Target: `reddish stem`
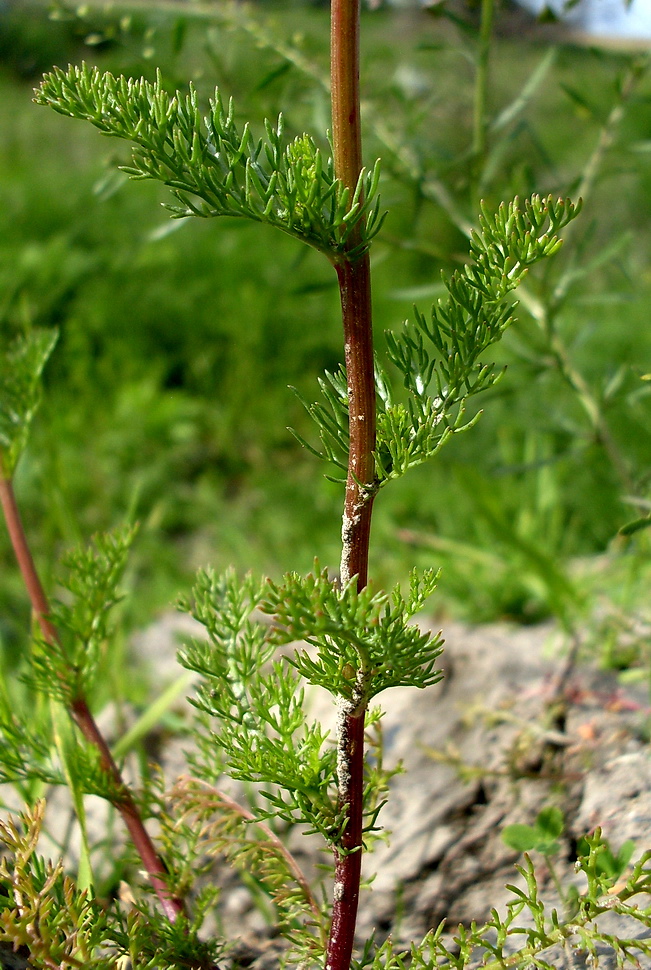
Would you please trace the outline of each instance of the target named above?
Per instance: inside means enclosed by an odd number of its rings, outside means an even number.
[[[113,781],[118,791],[113,803],[120,813],[163,909],[170,922],[174,922],[178,916],[185,914],[184,902],[169,892],[166,879],[167,870],[157,853],[151,838],[145,828],[136,804],[122,777],[108,746],[95,721],[85,699],[81,697],[74,700],[70,708],[70,713],[85,738],[99,750],[101,766]]]
[[[349,190],[352,197],[362,166],[362,155],[360,113],[359,68],[360,24],[360,11],[359,0],[331,0],[331,81],[332,137],[335,171],[336,176]]]
[[[145,828],[134,800],[88,707],[86,700],[82,697],[77,697],[70,706],[70,714],[86,739],[98,749],[102,766],[118,790],[114,803],[122,817],[167,917],[172,922],[185,911],[183,902],[168,891],[166,879],[166,870]],[[54,646],[60,643],[58,632],[49,619],[50,608],[34,563],[22,523],[11,480],[0,477],[0,501],[14,551],[35,615],[46,641]]]
[[[376,411],[371,304],[370,265],[367,255],[354,262],[341,262],[336,266],[339,281],[344,334],[348,397],[350,446],[344,510],[342,522],[341,582],[346,585],[354,575],[358,577],[358,589],[362,589],[367,584],[369,547],[375,473],[374,451],[376,432],[375,415]]]
[[[359,589],[367,585],[368,555],[375,469],[373,455],[375,444],[375,395],[370,266],[368,252],[354,260],[344,254],[336,262],[342,310],[348,390],[350,442],[345,504],[342,529],[341,579],[344,584],[357,574]],[[359,0],[331,0],[331,81],[332,135],[335,175],[349,191],[352,199],[362,168],[359,74],[360,10]],[[362,228],[358,225],[348,244],[351,250],[360,245]]]
[[[41,584],[26,537],[17,505],[11,479],[0,478],[0,501],[12,545],[29,597],[36,618],[47,642],[57,642],[58,634],[48,618],[49,608],[46,595]]]
[[[370,265],[368,253],[354,259],[344,253],[335,262],[340,291],[346,363],[350,439],[347,480],[342,526],[341,583],[346,584],[356,575],[359,591],[367,584],[369,547],[375,476],[376,407],[372,323]],[[364,684],[360,682],[356,700],[342,702],[339,712],[337,746],[338,803],[345,816],[345,825],[340,845],[335,849],[335,877],[331,926],[326,955],[326,970],[349,970],[352,957],[358,906],[362,856],[364,769],[364,728],[366,707]],[[362,168],[359,77],[360,0],[331,0],[331,69],[332,131],[335,174],[353,197]],[[362,229],[359,224],[349,243],[351,251],[362,242]]]
[[[362,857],[364,747],[365,707],[358,713],[342,710],[338,727],[338,776],[340,805],[346,805],[347,823],[341,841],[341,848],[335,849],[335,874],[332,919],[326,957],[326,970],[349,970],[352,956],[358,907]]]

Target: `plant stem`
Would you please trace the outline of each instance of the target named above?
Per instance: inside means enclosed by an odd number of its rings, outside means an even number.
[[[596,444],[603,448],[619,480],[626,492],[635,493],[635,485],[625,459],[612,435],[604,410],[598,398],[593,392],[582,374],[572,363],[568,349],[558,332],[551,326],[547,334],[549,349],[553,356],[558,373],[575,393],[580,404],[588,417]]]
[[[352,193],[357,183],[362,164],[359,75],[360,21],[359,0],[331,0],[331,84],[332,138],[334,157],[335,175]]]
[[[340,846],[335,850],[335,864],[332,919],[326,957],[326,970],[350,970],[358,907],[362,857],[364,744],[365,706],[357,712],[350,702],[344,702],[339,713],[337,739],[338,748],[337,769],[339,804],[345,806],[347,819]]]
[[[84,697],[76,697],[69,706],[69,713],[86,739],[95,746],[99,753],[102,767],[116,787],[118,793],[113,801],[123,819],[165,913],[172,922],[185,911],[183,902],[171,894],[167,887],[165,866],[157,854],[151,838],[147,832],[133,797],[123,780],[119,769],[112,756],[109,748],[96,723]],[[33,560],[16,501],[11,479],[0,478],[0,501],[16,558],[27,590],[35,617],[47,642],[55,647],[60,643],[59,634],[49,619],[50,607]]]
[[[494,0],[481,0],[481,20],[478,59],[475,88],[473,130],[473,154],[475,158],[476,169],[479,173],[486,149],[488,79],[494,11]]]
[[[566,301],[570,287],[576,278],[577,244],[574,228],[571,224],[564,233],[564,246],[574,248],[567,256],[568,269],[555,286],[550,300],[545,304],[531,296],[525,284],[520,290],[520,298],[542,331],[555,369],[575,394],[588,419],[596,444],[602,447],[625,492],[634,493],[636,489],[628,464],[612,434],[602,401],[593,391],[577,367],[573,364],[570,352],[557,326],[557,319]],[[583,175],[577,191],[586,208],[608,152],[615,141],[618,129],[624,119],[626,106],[633,96],[636,88],[649,69],[651,62],[647,54],[633,60],[618,86],[618,96],[599,132],[597,142],[583,169]]]
[[[337,267],[341,301],[348,394],[350,444],[344,510],[342,520],[342,551],[340,572],[342,585],[346,584],[356,575],[359,590],[366,586],[368,575],[368,561],[375,472],[373,452],[375,447],[375,415],[376,411],[371,310],[370,268],[367,255],[355,262],[343,261]]]
[[[154,846],[152,841],[143,824],[139,811],[131,794],[123,780],[119,769],[112,756],[109,748],[94,719],[85,699],[81,697],[74,700],[70,708],[70,713],[85,738],[99,750],[101,767],[109,776],[118,790],[118,794],[112,801],[120,813],[154,889],[168,918],[172,922],[186,911],[183,902],[171,894],[167,887],[166,877],[167,871]]]
[[[342,310],[349,406],[350,446],[342,536],[341,580],[344,585],[356,574],[360,590],[367,584],[368,553],[375,473],[373,454],[375,446],[375,391],[371,299],[370,263],[368,253],[353,261],[344,254],[336,263]],[[332,134],[335,174],[352,195],[357,184],[362,167],[359,85],[359,43],[360,21],[359,0],[331,0],[331,80]],[[351,249],[358,245],[361,231],[360,227],[350,242]]]
[[[350,441],[345,501],[342,522],[341,582],[345,585],[356,576],[359,591],[367,584],[370,533],[375,479],[374,453],[376,429],[376,412],[371,297],[370,260],[367,253],[355,260],[343,255],[336,263],[341,301],[348,397]],[[331,926],[326,955],[326,970],[348,970],[352,958],[359,894],[362,853],[364,770],[364,731],[366,703],[362,689],[356,701],[342,701],[338,714],[337,754],[338,800],[346,821],[341,841],[335,850],[335,876]],[[335,175],[353,195],[362,167],[359,77],[360,0],[331,0],[331,82],[332,132]],[[350,242],[351,248],[358,246],[361,228]]]
[[[46,595],[40,581],[23,527],[11,480],[0,476],[0,500],[10,539],[28,594],[34,614],[45,638],[49,642],[57,642],[58,634],[48,618],[49,608]]]

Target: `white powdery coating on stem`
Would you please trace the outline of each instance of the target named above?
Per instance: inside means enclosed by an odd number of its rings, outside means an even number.
[[[355,530],[360,521],[361,515],[358,513],[352,517],[348,516],[345,511],[342,517],[342,549],[340,573],[341,581],[342,586],[346,586],[351,579],[350,566],[349,567],[351,557]]]
[[[352,783],[348,752],[349,746],[348,719],[354,712],[354,704],[346,698],[337,697],[337,724],[336,728],[337,742],[337,775],[339,799],[342,804],[349,801],[348,794]]]
[[[333,889],[333,900],[337,902],[342,900],[344,895],[344,883],[341,881],[335,881]]]

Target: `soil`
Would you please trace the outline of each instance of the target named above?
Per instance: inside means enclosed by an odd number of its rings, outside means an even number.
[[[562,881],[576,880],[574,865],[578,839],[599,825],[615,850],[628,838],[636,843],[635,861],[651,844],[651,768],[646,737],[651,712],[647,685],[621,687],[615,672],[600,670],[587,661],[568,666],[567,645],[554,626],[516,627],[504,624],[472,628],[453,623],[445,625],[444,681],[423,691],[408,688],[388,690],[376,700],[383,706],[384,764],[402,764],[404,771],[392,778],[389,797],[379,819],[391,838],[365,857],[364,876],[372,881],[372,890],[362,895],[359,923],[360,945],[374,932],[378,942],[390,934],[397,945],[407,947],[445,919],[448,927],[487,920],[493,907],[502,911],[511,895],[506,884],[524,884],[513,865],[522,859],[502,839],[503,828],[512,823],[533,824],[542,807],[559,806],[566,822],[555,864]],[[239,938],[239,964],[264,969],[277,966],[277,944],[246,890],[233,887],[225,896],[224,929]],[[173,639],[171,617],[140,641],[140,650],[160,667],[165,637]],[[308,874],[321,859],[317,844],[295,831],[288,836],[291,849]],[[315,690],[310,697],[313,715],[332,728],[334,709],[329,695]],[[556,903],[552,879],[542,856],[534,854],[541,892]],[[167,771],[174,774],[176,757],[168,751]],[[615,965],[611,954],[601,954],[601,966]],[[609,931],[617,932],[616,916]]]

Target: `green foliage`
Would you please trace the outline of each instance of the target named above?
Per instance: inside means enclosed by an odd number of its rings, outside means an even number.
[[[212,571],[200,571],[191,600],[183,600],[180,606],[206,627],[208,640],[193,639],[180,655],[182,665],[202,675],[193,703],[211,718],[210,728],[197,724],[202,737],[202,758],[195,767],[207,782],[225,769],[232,777],[260,785],[270,808],[258,813],[257,818],[279,817],[291,824],[301,819],[334,844],[341,835],[342,817],[335,798],[336,752],[319,722],[309,722],[305,711],[303,679],[364,708],[371,698],[388,687],[403,685],[424,687],[440,681],[441,673],[434,665],[441,652],[441,638],[422,632],[409,622],[435,588],[436,576],[432,570],[421,576],[412,573],[409,596],[404,597],[398,586],[389,594],[366,588],[358,593],[354,582],[341,591],[318,567],[305,578],[290,573],[282,584],[262,584],[250,575],[240,582],[232,570],[218,577]],[[380,805],[378,795],[386,783],[384,773],[369,771],[365,795],[368,831],[373,830]],[[272,659],[277,647],[300,638],[318,649],[314,658],[305,648],[279,660]],[[272,625],[250,619],[256,609],[273,615]],[[370,725],[377,716],[371,712],[367,719]]]
[[[49,785],[67,785],[75,792],[93,794],[112,801],[119,794],[114,784],[101,766],[97,750],[70,728],[68,711],[59,708],[53,709],[42,704],[42,697],[30,692],[29,699],[33,707],[29,714],[26,708],[16,715],[3,700],[0,710],[0,781],[15,785],[19,791],[22,782],[37,782]],[[25,674],[25,680],[38,681],[39,670],[34,662],[35,674]],[[53,689],[42,694],[63,694],[56,684]]]
[[[189,95],[170,97],[163,88],[160,74],[155,83],[116,77],[85,66],[71,66],[67,73],[59,69],[46,76],[35,99],[38,104],[49,105],[62,114],[89,121],[103,132],[136,142],[132,165],[123,167],[134,179],[155,179],[171,187],[182,205],[169,207],[176,217],[231,215],[269,224],[301,239],[332,258],[344,252],[362,255],[382,223],[376,196],[379,179],[379,165],[370,173],[362,172],[353,196],[334,177],[331,159],[327,163],[311,137],[303,134],[284,147],[282,115],[275,127],[265,122],[266,141],[253,139],[248,125],[239,133],[235,122],[232,102],[226,114],[219,90],[215,91],[208,116],[202,119],[197,91],[191,86]],[[353,249],[348,248],[352,234],[361,230],[362,241]]]
[[[615,853],[598,828],[592,835],[588,835],[580,839],[577,846],[577,855],[580,867],[592,881],[606,888],[606,892],[616,882],[625,871],[635,851],[635,843],[631,840],[626,840]]]
[[[97,955],[106,935],[108,922],[101,906],[75,887],[74,881],[64,874],[62,865],[47,864],[35,852],[45,810],[45,801],[40,801],[31,813],[24,814],[18,823],[12,820],[0,821],[0,840],[7,855],[0,864],[0,941],[12,944],[15,949],[27,948],[33,967],[59,967],[63,970],[86,967],[96,970],[113,970],[115,961]]]
[[[12,477],[19,459],[26,446],[30,426],[41,399],[41,374],[56,342],[58,332],[35,329],[22,336],[18,337],[4,347],[0,359],[0,472],[6,480]]]
[[[0,823],[0,838],[10,856],[0,865],[0,884],[5,902],[0,901],[0,941],[29,949],[31,961],[37,970],[56,964],[65,970],[82,966],[98,970],[114,970],[119,954],[130,956],[134,970],[212,966],[221,954],[219,948],[200,943],[195,936],[197,926],[181,920],[176,924],[163,923],[159,914],[143,905],[132,910],[126,920],[100,908],[76,890],[61,868],[46,864],[34,853],[45,810],[42,801],[31,815],[24,815],[19,824],[11,820]],[[651,908],[643,901],[651,886],[650,852],[645,854],[633,867],[623,887],[615,888],[619,873],[605,874],[600,864],[605,844],[599,830],[586,838],[587,854],[578,862],[587,879],[586,889],[579,897],[579,910],[567,924],[541,902],[534,868],[528,856],[520,870],[526,888],[509,887],[513,895],[502,916],[495,909],[486,924],[459,928],[452,941],[445,937],[443,924],[406,952],[397,949],[390,939],[378,948],[371,941],[354,967],[378,970],[403,970],[407,966],[427,968],[450,965],[460,970],[473,965],[481,954],[483,966],[523,968],[527,966],[550,967],[555,947],[570,944],[574,950],[595,955],[599,946],[614,952],[623,965],[651,954],[651,945],[645,936],[614,935],[599,928],[598,917],[607,912],[633,919],[639,928],[651,928]],[[229,850],[230,827],[238,821],[227,814],[221,824],[211,817],[219,793],[196,786],[185,789],[182,803],[189,819],[204,823],[207,845],[218,851]],[[273,856],[276,844],[266,844],[266,852]],[[20,906],[13,904],[15,891],[19,893]],[[312,950],[312,962],[318,960],[318,950]]]
[[[108,623],[110,613],[121,598],[118,588],[126,565],[127,554],[135,536],[135,528],[125,527],[107,534],[96,536],[90,546],[72,551],[63,560],[64,574],[59,581],[69,595],[69,601],[54,600],[50,619],[61,633],[60,641],[53,643],[38,637],[32,654],[29,682],[34,689],[58,701],[69,704],[91,692],[103,651],[110,634]]]
[[[201,677],[194,704],[200,711],[193,729],[201,747],[193,765],[201,781],[176,788],[175,796],[183,811],[180,821],[149,790],[138,803],[144,813],[156,805],[169,860],[168,887],[186,894],[205,865],[203,854],[223,853],[275,901],[281,930],[303,967],[322,965],[325,914],[267,821],[304,822],[345,856],[346,807],[341,798],[341,738],[336,748],[321,725],[305,716],[304,681],[327,689],[340,700],[339,711],[361,713],[372,697],[391,686],[427,687],[438,682],[441,638],[420,632],[411,622],[435,589],[437,575],[433,569],[412,572],[409,593],[339,585],[317,564],[311,574],[289,573],[278,583],[203,571],[183,608],[205,626],[207,639],[192,639],[181,655],[182,664]],[[282,117],[259,142],[235,124],[232,104],[226,111],[218,90],[204,119],[197,90],[169,96],[159,73],[155,82],[126,80],[93,68],[73,67],[47,76],[36,100],[136,144],[128,174],[171,186],[181,206],[168,206],[176,217],[227,215],[267,224],[305,242],[334,260],[363,256],[381,225],[377,195],[379,168],[362,173],[352,199],[334,177],[332,165],[308,134],[285,142]],[[380,114],[367,112],[376,138],[388,148],[392,166],[421,200],[436,198],[455,227],[470,235],[472,264],[452,274],[429,318],[416,310],[415,321],[387,339],[390,360],[403,379],[399,394],[378,361],[376,370],[379,405],[375,490],[436,454],[453,435],[475,423],[464,415],[470,398],[495,386],[501,371],[481,358],[514,320],[510,295],[530,266],[559,249],[557,234],[577,215],[579,206],[551,197],[502,205],[494,218],[483,206],[478,233],[471,231],[463,207],[427,168],[429,153],[388,145],[392,137]],[[0,723],[7,744],[0,778],[55,783],[65,778],[75,794],[90,790],[118,803],[123,793],[107,782],[95,752],[41,709],[42,697],[74,707],[96,684],[132,532],[125,529],[68,558],[69,575],[49,617],[61,631],[60,642],[37,641],[25,680],[37,692],[38,720],[28,726],[3,699]],[[7,848],[16,855],[18,878],[34,905],[23,913],[9,890],[1,924],[13,945],[28,945],[35,965],[113,967],[128,957],[135,970],[171,967],[213,967],[222,945],[201,943],[196,934],[216,895],[209,890],[199,896],[191,922],[183,915],[173,924],[144,898],[127,915],[86,909],[85,896],[55,868],[23,865],[25,847],[10,825],[5,828]],[[593,921],[607,910],[635,917],[648,928],[651,916],[627,901],[649,887],[648,854],[634,870],[624,890],[614,885],[632,856],[627,844],[615,856],[597,832],[584,845],[579,862],[589,885],[569,923],[544,910],[530,860],[520,869],[526,888],[515,888],[505,916],[494,912],[484,927],[460,928],[454,943],[445,943],[441,927],[407,955],[370,943],[357,966],[429,968],[436,966],[546,966],[545,949],[568,942],[594,955],[596,945],[611,945],[620,961],[650,950],[647,943],[606,936]],[[584,382],[557,330],[555,315],[571,283],[583,275],[575,265],[541,300],[526,291],[526,302],[544,322],[542,344],[532,358],[544,371],[547,354],[583,409],[599,446],[610,441],[602,412],[620,379],[613,377],[601,401]],[[320,385],[326,403],[307,406],[319,427],[323,456],[346,469],[349,449],[346,374],[330,367]],[[38,398],[38,378],[51,347],[25,351],[23,385],[9,386],[5,443],[7,477],[13,472]],[[564,823],[557,809],[547,809],[532,826],[510,827],[510,844],[552,854]],[[243,810],[211,786],[225,767],[234,778],[256,785],[266,807]],[[375,828],[387,777],[380,764],[366,766],[363,831],[367,840]],[[491,185],[504,146],[498,142],[467,166],[468,197]],[[509,537],[554,591],[564,582],[563,571],[513,530]],[[506,131],[550,68],[549,56],[494,124],[493,132]],[[186,399],[157,415],[162,428],[171,419],[181,437],[198,414]],[[159,384],[142,377],[127,417],[139,414],[151,387],[154,399]],[[196,343],[206,385],[213,388],[205,335]],[[275,659],[276,649],[299,638],[307,643],[292,655]],[[102,928],[102,940],[83,936],[87,921]],[[286,64],[262,80],[260,91],[284,75]],[[42,906],[45,886],[56,897],[57,910]],[[239,296],[234,303],[239,329],[247,308]],[[300,65],[296,52],[286,46],[283,58]],[[378,727],[379,713],[366,716],[366,727]],[[56,736],[60,773],[47,730]],[[359,232],[362,240],[354,251],[348,245]],[[231,400],[239,443],[239,413]],[[1,868],[0,879],[8,885],[9,867]],[[513,939],[527,941],[514,954]],[[474,106],[483,123],[485,105]]]
[[[177,830],[182,825],[198,835],[201,852],[212,858],[216,856],[224,858],[242,874],[249,884],[265,893],[273,902],[277,924],[292,948],[285,958],[286,965],[307,960],[316,961],[322,958],[327,933],[326,912],[315,900],[309,885],[284,843],[274,832],[247,810],[217,789],[190,779],[181,779],[171,794],[176,813],[181,817],[173,821]]]
[[[37,780],[49,784],[67,784],[75,791],[96,794],[111,800],[117,796],[116,786],[103,769],[96,748],[69,729],[68,714],[58,708],[58,704],[72,710],[78,700],[91,696],[111,637],[109,614],[121,598],[118,588],[126,565],[126,557],[135,535],[135,528],[126,527],[95,537],[91,544],[69,552],[64,558],[60,585],[67,595],[66,599],[54,600],[49,619],[59,634],[54,640],[36,631],[28,664],[21,677],[28,690],[16,714],[10,692],[0,692],[0,777],[7,781]]]
[[[380,485],[403,474],[411,467],[434,455],[451,434],[464,428],[462,421],[465,403],[471,396],[492,386],[497,378],[492,366],[481,362],[480,357],[487,348],[498,341],[514,319],[512,308],[504,305],[503,300],[522,280],[531,265],[558,252],[561,242],[556,234],[577,216],[582,206],[566,200],[533,196],[521,206],[517,199],[507,205],[503,203],[493,217],[483,205],[480,217],[480,231],[472,233],[470,250],[473,262],[447,280],[448,299],[433,306],[429,323],[416,310],[415,325],[406,324],[399,334],[387,334],[388,354],[402,376],[404,386],[410,394],[408,408],[392,404],[390,395],[379,393],[384,405],[379,415],[377,460]]]
[[[521,824],[513,824],[506,826],[502,833],[502,838],[506,845],[520,852],[537,851],[545,855],[555,854],[560,849],[557,841],[564,829],[564,820],[563,815],[559,808],[553,806],[543,810],[539,813],[533,826]]]
[[[563,814],[559,808],[550,805],[539,813],[533,826],[518,824],[509,825],[501,832],[504,843],[519,852],[538,851],[545,857],[561,901],[565,904],[567,918],[572,919],[581,908],[581,896],[576,886],[572,884],[564,886],[558,878],[552,859],[560,850],[558,840],[564,831],[565,825]],[[616,854],[598,828],[594,833],[582,837],[577,844],[577,857],[576,870],[585,872],[589,883],[589,893],[594,897],[613,892],[613,887],[625,871],[635,851],[635,844],[631,839],[624,842]]]
[[[47,970],[55,967],[61,970],[116,970],[128,956],[133,970],[211,970],[223,949],[216,943],[207,944],[197,939],[198,926],[205,915],[205,906],[199,901],[196,922],[180,919],[174,925],[144,903],[133,907],[126,917],[113,908],[107,908],[76,888],[73,880],[64,873],[62,865],[47,863],[35,852],[45,813],[45,800],[40,800],[31,812],[26,812],[17,820],[0,821],[0,842],[7,853],[0,865],[0,944],[9,942],[17,951],[29,953],[29,965],[36,970]]]
[[[173,924],[151,905],[141,904],[131,910],[125,919],[113,918],[109,936],[116,955],[124,961],[127,957],[134,970],[215,970],[219,960],[223,958],[225,946],[215,939],[205,942],[198,937],[198,930],[213,899],[213,894],[204,892],[199,895],[193,921],[180,917]],[[111,969],[121,964],[113,962]]]
[[[262,817],[277,816],[289,822],[302,818],[329,840],[336,838],[342,823],[331,793],[336,769],[334,748],[324,748],[327,736],[318,722],[309,723],[304,707],[304,692],[296,672],[285,662],[271,660],[275,645],[267,640],[268,628],[250,619],[251,612],[262,602],[262,585],[250,576],[241,584],[232,570],[219,577],[208,571],[199,573],[192,600],[182,601],[181,606],[206,627],[209,640],[194,639],[179,656],[182,665],[201,674],[203,679],[192,702],[218,722],[203,746],[204,754],[217,744],[232,777],[271,786],[263,791],[271,807]],[[214,762],[209,761],[203,771],[207,779],[214,777]]]
[[[1,177],[4,244],[0,246],[4,317],[18,327],[25,314],[42,326],[62,325],[65,347],[48,370],[48,405],[35,424],[34,449],[21,466],[22,508],[44,527],[34,539],[37,560],[46,564],[52,547],[112,526],[132,503],[143,526],[132,573],[139,591],[129,607],[128,622],[140,623],[188,582],[205,556],[187,536],[199,532],[218,569],[232,562],[277,574],[288,541],[296,551],[298,569],[309,569],[315,550],[303,541],[299,518],[317,539],[324,563],[337,555],[327,527],[339,500],[327,483],[313,484],[309,456],[287,442],[287,424],[310,439],[309,423],[285,389],[292,382],[311,401],[314,371],[336,369],[338,357],[332,270],[312,255],[297,261],[295,241],[276,235],[274,266],[267,259],[271,237],[249,223],[168,224],[155,204],[166,196],[153,182],[133,192],[113,166],[128,159],[127,145],[95,138],[89,125],[66,125],[53,113],[30,110],[24,90],[3,80]],[[644,114],[637,97],[623,105],[623,119],[588,199],[589,215],[569,236],[561,261],[528,278],[517,325],[488,359],[510,367],[507,379],[465,411],[469,421],[479,403],[486,411],[472,435],[457,435],[429,469],[416,470],[377,507],[374,533],[383,585],[390,585],[412,564],[413,548],[395,542],[397,526],[434,536],[478,555],[498,553],[505,584],[489,568],[476,578],[472,556],[446,556],[439,596],[446,609],[476,622],[508,616],[525,623],[557,612],[545,586],[522,572],[519,553],[494,538],[469,494],[458,500],[458,484],[471,464],[507,520],[528,521],[527,537],[544,537],[545,549],[559,565],[603,550],[622,523],[621,490],[568,385],[559,380],[528,310],[547,306],[568,264],[578,270],[617,240],[621,245],[587,277],[575,276],[556,322],[575,363],[598,395],[621,368],[626,378],[604,403],[612,432],[638,483],[643,498],[642,464],[649,449],[646,399],[636,373],[649,351],[644,318],[646,280],[641,262],[647,229],[639,202],[647,191],[647,155],[633,149],[646,137]],[[438,274],[455,269],[477,210],[467,187],[466,124],[471,93],[467,66],[473,55],[473,30],[458,31],[447,21],[419,15],[419,30],[388,44],[398,14],[365,18],[366,135],[371,157],[383,155],[382,197],[391,207],[391,218],[375,241],[374,292],[377,333],[408,315],[411,303],[439,291]],[[282,106],[288,133],[324,129],[327,69],[321,10],[270,11],[212,8],[209,20],[150,10],[128,29],[92,4],[82,15],[75,4],[65,14],[77,18],[78,36],[105,35],[112,44],[85,49],[103,70],[155,79],[140,51],[154,47],[170,93],[193,75],[205,104],[215,84],[234,95],[241,117],[274,119]],[[603,105],[602,116],[619,103],[628,56],[562,45],[547,53],[525,41],[495,37],[488,120],[510,109],[489,132],[490,164],[482,191],[488,205],[542,188],[562,195],[572,192],[600,136],[601,120],[578,111],[559,86],[565,81]],[[21,644],[20,599],[7,562],[3,635],[13,648]],[[556,493],[544,513],[532,506],[542,474]],[[417,551],[420,565],[443,564],[439,552]],[[45,11],[30,7],[30,29],[39,17],[47,34]],[[185,34],[180,56],[170,49],[177,31]],[[74,57],[66,51],[49,63],[67,64]],[[265,386],[263,406],[250,389]],[[288,466],[296,480],[284,485]]]
[[[507,887],[513,895],[503,915],[493,908],[490,919],[482,925],[460,926],[451,941],[446,937],[444,923],[405,953],[397,950],[390,939],[379,948],[368,945],[363,956],[356,964],[358,970],[368,967],[378,970],[403,970],[407,967],[429,970],[434,967],[452,966],[459,970],[474,966],[481,960],[481,966],[493,970],[506,967],[521,968],[534,967],[547,970],[556,965],[563,948],[570,946],[574,953],[586,954],[596,960],[599,952],[612,953],[618,966],[637,965],[640,958],[651,956],[651,944],[643,928],[651,928],[651,909],[644,898],[649,889],[651,853],[645,853],[633,869],[624,888],[615,887],[615,878],[597,874],[598,863],[603,847],[600,830],[596,830],[593,836],[587,836],[588,855],[580,859],[579,866],[587,878],[587,888],[578,898],[578,908],[570,920],[563,921],[555,909],[546,905],[541,898],[534,866],[527,855],[523,866],[516,866],[525,883],[524,889],[512,885]],[[633,919],[635,928],[615,934],[602,929],[597,919],[606,912]]]
[[[493,386],[500,375],[493,366],[480,360],[485,351],[499,340],[514,320],[514,305],[505,303],[506,297],[517,287],[533,264],[556,253],[562,244],[557,234],[579,214],[582,205],[565,200],[534,196],[522,204],[516,199],[491,216],[484,205],[480,217],[480,230],[472,233],[470,250],[473,262],[444,282],[449,296],[433,306],[429,320],[416,309],[414,323],[406,322],[399,333],[386,332],[389,358],[400,373],[408,396],[407,405],[397,402],[388,377],[380,365],[376,367],[379,404],[376,454],[376,488],[404,475],[408,469],[434,456],[453,434],[471,427],[475,419],[463,423],[466,403],[470,397]],[[345,375],[341,371],[318,381],[327,404],[305,405],[318,426],[323,452],[311,451],[345,469],[348,455],[348,407]]]
[[[0,780],[4,783],[14,783],[24,780],[36,779],[46,784],[64,784],[63,774],[55,763],[52,740],[52,727],[51,718],[40,711],[33,711],[29,726],[25,719],[17,717],[3,696],[0,708],[0,736],[2,740],[2,747],[0,755]]]
[[[651,516],[645,515],[629,522],[620,528],[619,534],[626,537],[630,536],[638,532],[651,526]]]
[[[435,590],[438,574],[429,569],[420,577],[415,571],[411,573],[409,597],[405,598],[397,585],[390,593],[374,590],[371,583],[359,593],[355,578],[341,590],[316,563],[314,572],[304,578],[294,573],[287,574],[282,584],[270,583],[261,609],[274,617],[271,640],[279,645],[302,639],[317,649],[316,657],[304,649],[297,650],[291,662],[301,676],[314,685],[321,686],[361,707],[385,688],[399,686],[427,687],[438,682],[443,674],[435,665],[442,648],[442,638],[421,631],[409,622]]]

